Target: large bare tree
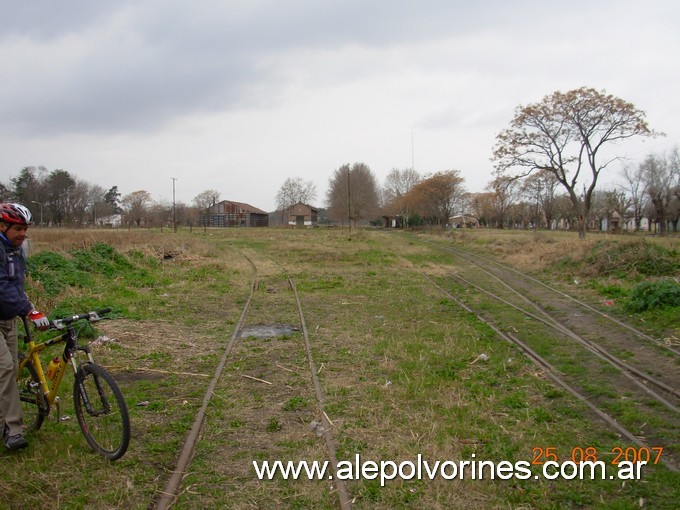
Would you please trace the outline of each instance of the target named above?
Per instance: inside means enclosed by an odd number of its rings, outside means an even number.
[[[563,93],[558,91],[543,98],[542,102],[518,107],[509,127],[498,134],[492,157],[498,174],[519,178],[540,170],[551,172],[567,192],[578,219],[579,238],[585,238],[587,227],[587,218],[591,207],[592,195],[601,172],[618,157],[606,154],[606,149],[610,144],[636,136],[650,136],[655,134],[648,127],[644,113],[632,104],[601,91],[584,87]]]
[[[146,218],[149,212],[149,208],[153,201],[149,192],[145,190],[139,190],[126,195],[122,199],[121,203],[127,215],[128,221],[132,221],[138,226],[140,226],[142,221]]]
[[[329,187],[327,193],[327,203],[331,217],[343,223],[346,218],[355,225],[362,221],[375,219],[379,216],[378,195],[378,188],[375,177],[369,167],[363,163],[356,163],[351,166],[347,164],[335,170],[329,181]]]

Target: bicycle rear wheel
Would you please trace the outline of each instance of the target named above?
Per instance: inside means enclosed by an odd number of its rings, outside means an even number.
[[[73,391],[75,413],[80,427],[90,447],[96,452],[112,460],[120,458],[127,450],[130,438],[130,426],[128,410],[121,392],[114,380],[104,368],[95,364],[87,363],[82,365],[76,374]]]
[[[45,418],[49,413],[49,407],[46,400],[35,368],[31,359],[16,379],[19,391],[21,403],[23,420],[23,424],[27,431],[33,432],[39,430],[43,423]],[[25,354],[19,351],[19,362],[23,361]]]

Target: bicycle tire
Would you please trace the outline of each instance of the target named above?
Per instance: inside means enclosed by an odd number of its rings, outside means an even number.
[[[29,360],[22,371],[17,377],[17,381],[22,409],[23,425],[28,432],[34,432],[40,429],[46,417],[49,413],[49,407],[45,398],[40,380],[38,376],[32,360]],[[22,362],[25,357],[24,352],[19,352],[19,362]]]
[[[79,369],[76,375],[73,388],[74,410],[81,430],[90,447],[96,452],[109,459],[116,460],[124,455],[129,445],[131,432],[128,409],[121,391],[113,378],[102,366],[90,363],[84,363]],[[88,410],[86,402],[90,404]]]

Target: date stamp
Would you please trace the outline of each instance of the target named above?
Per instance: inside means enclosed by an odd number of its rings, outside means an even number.
[[[640,447],[621,447],[619,446],[613,447],[608,450],[598,450],[595,446],[579,447],[581,446],[574,447],[561,458],[557,447],[547,446],[548,447],[537,446],[531,449],[533,457],[531,463],[533,465],[542,465],[548,462],[559,462],[567,460],[575,463],[586,462],[595,462],[602,461],[616,466],[623,462],[653,464],[659,464],[664,448],[662,447],[648,447],[644,446]]]

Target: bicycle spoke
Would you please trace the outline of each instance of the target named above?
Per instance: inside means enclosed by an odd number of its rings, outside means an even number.
[[[100,366],[88,363],[82,366],[74,384],[74,401],[75,413],[82,431],[89,445],[97,452],[111,459],[116,459],[123,455],[127,449],[130,437],[130,428],[127,408],[121,393],[113,378]]]

